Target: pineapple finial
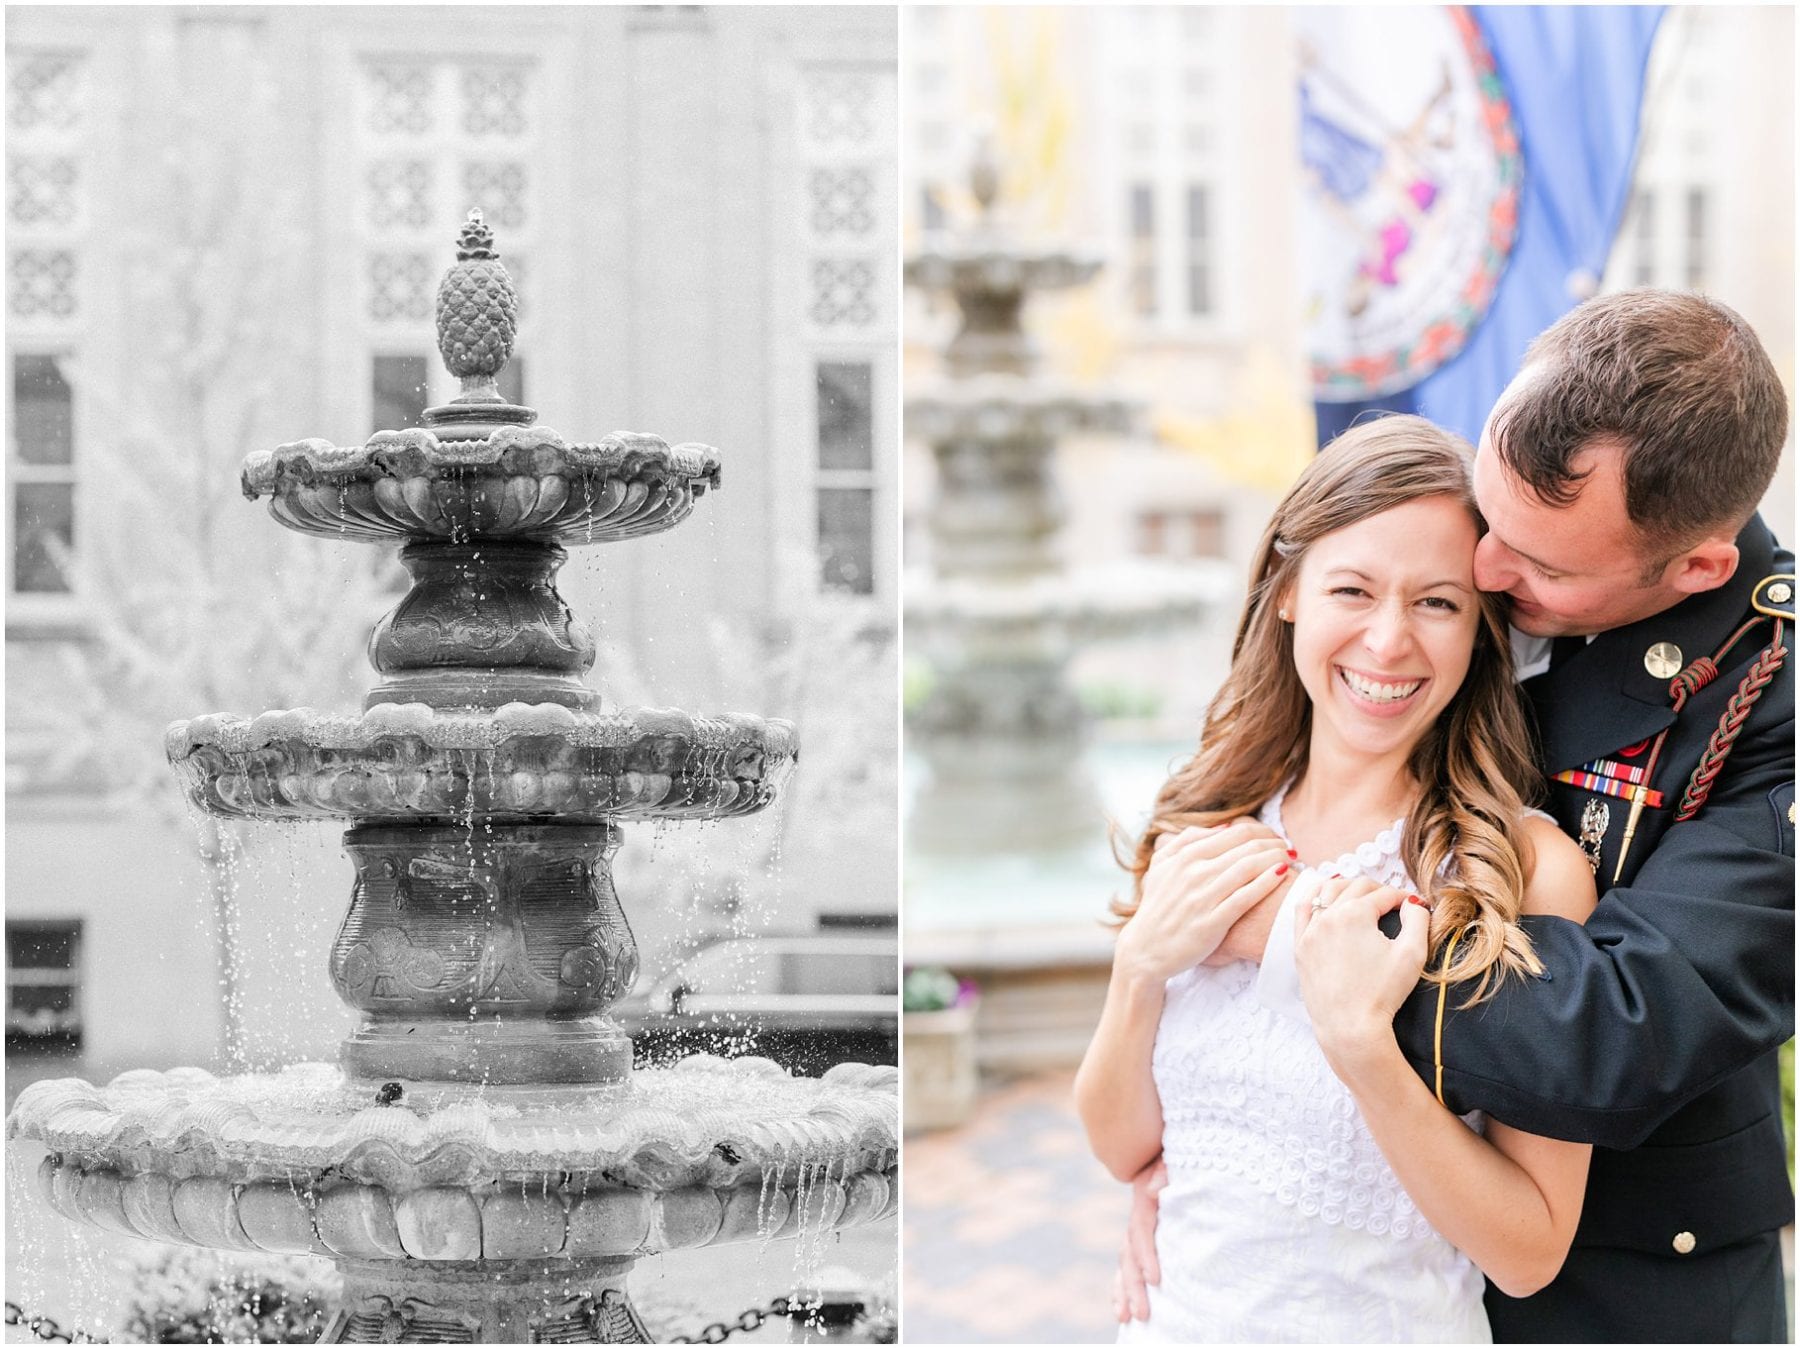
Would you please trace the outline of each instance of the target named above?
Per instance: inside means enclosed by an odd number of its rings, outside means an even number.
[[[438,288],[436,321],[439,349],[448,370],[462,382],[458,403],[504,403],[494,381],[512,353],[515,338],[518,297],[493,245],[493,234],[478,208],[471,210],[459,234],[456,264],[448,270]]]

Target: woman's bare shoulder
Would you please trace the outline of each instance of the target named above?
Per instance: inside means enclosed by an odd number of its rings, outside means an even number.
[[[1551,820],[1533,814],[1524,820],[1523,828],[1532,848],[1532,866],[1527,880],[1523,906],[1526,913],[1555,915],[1583,923],[1597,904],[1593,870],[1585,853]]]

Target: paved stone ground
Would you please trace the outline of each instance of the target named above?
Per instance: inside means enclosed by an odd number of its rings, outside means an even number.
[[[1090,1155],[1071,1103],[1073,1073],[1067,1072],[1023,1080],[985,1093],[975,1119],[962,1129],[908,1136],[904,1158],[903,1307],[902,1336],[906,1343],[1104,1343],[1116,1338],[1109,1289],[1129,1196]]]
[[[958,1130],[912,1135],[905,1141],[902,1335],[906,1343],[1101,1343],[1114,1341],[1117,1329],[1111,1314],[1111,1281],[1129,1196],[1089,1154],[1071,1102],[1073,1072],[1030,1078],[985,1092],[973,1122]],[[1790,1341],[1793,1322],[1793,1239],[1790,1227],[1783,1242],[1789,1276]]]

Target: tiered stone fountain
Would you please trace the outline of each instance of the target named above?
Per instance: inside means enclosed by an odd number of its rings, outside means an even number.
[[[1102,811],[1084,755],[1085,716],[1066,674],[1071,657],[1089,643],[1194,622],[1219,583],[1211,575],[1142,563],[1071,569],[1062,555],[1065,510],[1054,471],[1059,440],[1075,433],[1130,433],[1138,420],[1127,400],[1059,386],[1038,372],[1039,350],[1021,321],[1030,295],[1085,285],[1102,269],[1100,257],[1062,246],[1039,247],[1010,235],[996,210],[1000,172],[984,142],[970,176],[980,219],[961,237],[933,241],[906,262],[906,283],[923,290],[949,293],[961,312],[961,326],[943,351],[944,379],[907,397],[906,432],[929,443],[936,465],[936,497],[929,512],[933,573],[910,578],[905,600],[908,644],[928,657],[936,678],[909,729],[929,771],[910,816],[909,849],[926,853],[1029,853],[1090,843],[1102,832]]]
[[[477,211],[438,294],[439,349],[463,391],[415,429],[382,432],[349,449],[310,439],[247,458],[242,486],[284,525],[309,534],[379,543],[398,540],[414,586],[369,641],[378,681],[357,715],[277,710],[253,718],[207,715],[169,728],[166,749],[194,804],[219,816],[257,820],[344,819],[357,880],[329,961],[334,988],[364,1019],[329,1064],[223,1079],[198,1069],[128,1072],[103,1088],[69,1079],[27,1087],[8,1121],[8,1134],[46,1145],[40,1178],[54,1207],[68,1217],[125,1234],[208,1247],[328,1255],[343,1270],[345,1294],[323,1342],[643,1342],[646,1333],[626,1294],[625,1273],[645,1253],[856,1226],[894,1211],[897,1119],[895,1070],[843,1064],[817,1080],[792,1077],[768,1060],[696,1056],[665,1070],[633,1070],[630,1041],[605,1014],[635,981],[638,953],[609,870],[624,821],[712,819],[755,812],[773,801],[797,754],[791,724],[749,716],[702,717],[671,709],[607,709],[581,678],[595,660],[595,641],[554,589],[564,546],[645,536],[677,525],[720,479],[717,451],[629,433],[573,444],[500,396],[494,380],[512,350],[516,296]]]
[[[942,377],[907,397],[906,432],[930,444],[936,467],[935,498],[930,510],[931,570],[908,576],[905,602],[909,650],[926,656],[934,676],[929,696],[909,721],[909,747],[919,755],[906,841],[907,958],[972,977],[983,990],[973,1040],[979,1066],[1005,1074],[1067,1067],[1087,1046],[1110,968],[1111,940],[1098,920],[1123,880],[1105,839],[1108,815],[1126,823],[1148,808],[1173,749],[1088,745],[1088,723],[1069,677],[1070,662],[1089,643],[1189,629],[1231,583],[1218,569],[1130,560],[1073,566],[1064,554],[1066,513],[1056,474],[1060,442],[1074,435],[1130,435],[1141,419],[1125,399],[1070,387],[1045,375],[1024,319],[1031,295],[1087,285],[1101,270],[1100,256],[1064,245],[1033,243],[1008,225],[998,204],[1000,170],[984,143],[970,175],[979,218],[956,236],[929,240],[905,265],[909,285],[953,297],[962,323],[942,353]]]

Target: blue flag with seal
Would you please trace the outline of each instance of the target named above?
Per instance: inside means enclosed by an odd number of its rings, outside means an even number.
[[[1416,412],[1474,441],[1532,338],[1596,288],[1629,194],[1646,66],[1662,7],[1487,7],[1296,10],[1300,73],[1300,144],[1306,200],[1301,216],[1306,324],[1320,446],[1369,410]]]

